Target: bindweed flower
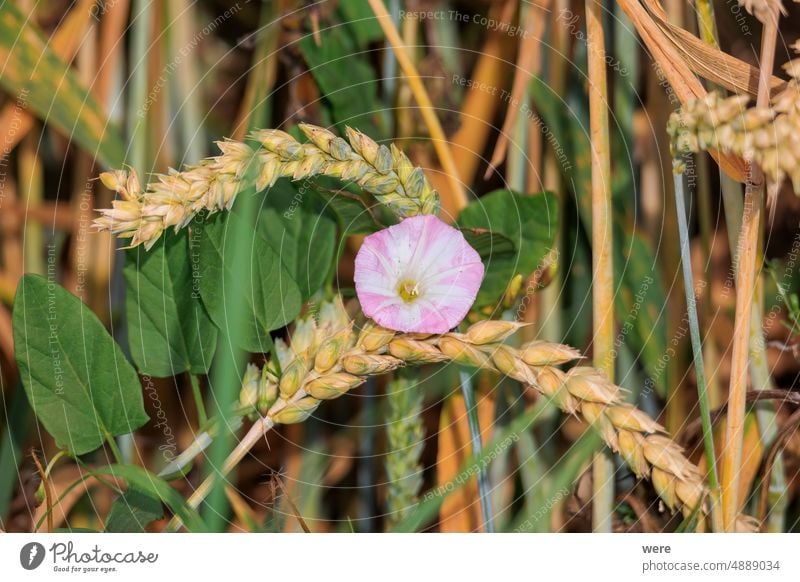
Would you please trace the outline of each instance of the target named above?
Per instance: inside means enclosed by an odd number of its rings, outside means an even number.
[[[467,242],[459,231],[431,215],[409,217],[398,224],[366,237],[355,261],[355,280],[357,295],[364,313],[386,329],[404,332],[443,334],[461,322],[474,302],[484,273],[483,265],[477,253]]]

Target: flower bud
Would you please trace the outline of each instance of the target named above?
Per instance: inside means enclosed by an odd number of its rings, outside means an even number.
[[[530,365],[535,366],[550,366],[563,364],[581,357],[580,352],[569,346],[537,340],[528,343],[520,348],[520,353],[523,360]]]
[[[476,345],[482,345],[490,343],[494,343],[502,341],[522,327],[528,324],[509,321],[496,321],[488,320],[476,323],[469,328],[466,333],[467,340]]]
[[[300,398],[297,402],[290,403],[272,416],[273,421],[277,424],[290,424],[302,422],[307,419],[320,404],[320,400],[310,397]]]
[[[304,379],[307,373],[307,367],[305,358],[299,356],[294,359],[284,371],[279,383],[280,393],[281,397],[285,399],[291,398],[301,386]]]
[[[306,392],[315,398],[322,400],[326,400],[336,398],[365,382],[365,379],[346,373],[340,372],[338,373],[328,374],[310,381],[305,387]]]
[[[403,361],[394,357],[385,355],[352,354],[344,357],[342,361],[343,368],[349,373],[360,376],[380,374],[393,370],[403,365]]]
[[[524,279],[521,274],[516,274],[509,283],[504,293],[502,301],[504,307],[509,308],[513,305],[520,293]]]

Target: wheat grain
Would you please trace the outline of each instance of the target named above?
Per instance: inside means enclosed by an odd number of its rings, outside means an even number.
[[[354,182],[402,218],[418,214],[435,214],[438,210],[439,198],[420,168],[414,166],[405,154],[394,146],[379,145],[363,133],[347,128],[348,141],[327,130],[302,123],[299,127],[310,141],[303,144],[282,130],[257,130],[248,137],[261,145],[253,147],[245,143],[232,140],[217,142],[222,154],[206,159],[179,172],[174,170],[158,176],[143,191],[135,171],[118,170],[101,174],[101,180],[106,186],[120,194],[121,198],[112,202],[112,208],[99,210],[102,216],[93,221],[96,227],[130,240],[131,247],[143,244],[149,249],[167,228],[181,229],[203,210],[212,213],[230,209],[238,193],[253,186],[260,191],[273,185],[278,178],[287,178],[295,181],[320,176],[329,176],[348,182]]]
[[[519,324],[501,321],[485,321],[473,325],[464,333],[438,335],[400,334],[368,324],[356,334],[353,330],[340,299],[322,307],[319,321],[309,318],[299,322],[291,343],[277,342],[277,356],[285,373],[279,378],[270,371],[275,368],[268,362],[260,374],[254,370],[247,373],[239,404],[253,406],[253,392],[270,396],[257,399],[258,412],[277,425],[304,421],[323,400],[341,396],[362,383],[368,375],[379,374],[406,365],[453,360],[466,364],[503,373],[528,385],[536,391],[552,399],[561,409],[582,419],[596,427],[606,444],[621,455],[638,477],[652,479],[655,488],[667,507],[689,515],[698,508],[704,516],[706,491],[700,471],[683,455],[682,449],[664,434],[664,429],[644,412],[622,400],[623,391],[598,370],[590,367],[574,367],[566,373],[549,363],[562,363],[579,358],[579,353],[566,346],[536,340],[518,349],[500,342],[519,328]],[[252,383],[257,377],[261,385],[254,391]],[[322,371],[316,365],[321,355]],[[547,363],[532,366],[529,361]],[[333,348],[328,338],[335,338]]]

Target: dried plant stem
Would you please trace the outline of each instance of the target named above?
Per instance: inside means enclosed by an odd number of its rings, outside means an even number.
[[[750,336],[750,363],[753,388],[757,390],[771,390],[770,374],[767,365],[761,321],[763,317],[763,303],[761,295],[762,286],[760,284],[754,298]],[[732,182],[724,173],[721,177],[722,192],[729,235],[731,257],[737,253],[737,242],[732,234],[740,231],[742,210],[741,193],[738,183]],[[768,531],[782,532],[786,502],[785,489],[785,477],[780,453],[778,453],[775,469],[770,475],[769,496],[773,509],[769,514]],[[714,48],[719,48],[718,35],[714,13],[713,3],[709,0],[696,0],[698,20],[704,41]],[[764,403],[756,412],[762,441],[766,446],[773,441],[776,433],[774,408],[771,403]],[[756,271],[760,273],[763,262],[763,249],[757,258],[757,266]],[[712,504],[714,503],[714,493],[712,488]],[[712,505],[712,517],[716,516]]]
[[[756,163],[750,163],[750,174],[746,185],[744,209],[739,241],[738,265],[731,376],[728,399],[728,420],[722,454],[722,474],[721,491],[723,522],[724,530],[730,532],[735,531],[739,505],[739,472],[742,458],[749,352],[751,314],[756,283],[756,270],[764,192],[764,174]],[[769,81],[773,67],[777,35],[777,18],[767,20],[764,26],[762,41],[759,86],[757,107],[766,107],[769,102]]]
[[[456,200],[456,206],[459,210],[467,205],[468,199],[450,148],[448,140],[436,114],[434,107],[422,82],[418,72],[409,55],[389,13],[381,0],[368,0],[407,80],[417,102],[422,116],[427,126],[436,151],[451,188],[452,193]]]
[[[231,472],[242,460],[255,444],[263,438],[275,425],[269,417],[262,417],[255,422],[226,459],[219,473],[224,476]],[[211,491],[215,481],[213,472],[195,490],[186,503],[195,510]],[[175,515],[165,528],[166,533],[176,531],[182,524],[181,519]]]
[[[592,152],[592,251],[593,273],[593,345],[595,366],[612,379],[614,374],[613,347],[614,340],[612,239],[610,153],[608,122],[608,97],[603,26],[602,21],[603,13],[601,0],[586,0],[589,84],[590,125]],[[614,491],[613,461],[604,453],[598,453],[595,457],[593,467],[593,532],[611,532]]]
[[[702,344],[695,297],[687,219],[685,212],[686,206],[684,194],[684,184],[683,175],[676,172],[674,178],[681,258],[689,324],[696,379],[705,454],[708,467],[708,478],[711,502],[712,527],[714,531],[722,531],[719,510],[719,480],[717,472],[713,430],[710,414],[710,406],[705,374]]]

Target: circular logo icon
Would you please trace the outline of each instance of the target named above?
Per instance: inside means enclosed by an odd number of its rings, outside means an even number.
[[[45,557],[45,549],[43,545],[37,542],[30,542],[23,546],[20,552],[20,562],[23,568],[27,570],[33,570],[40,566]]]

